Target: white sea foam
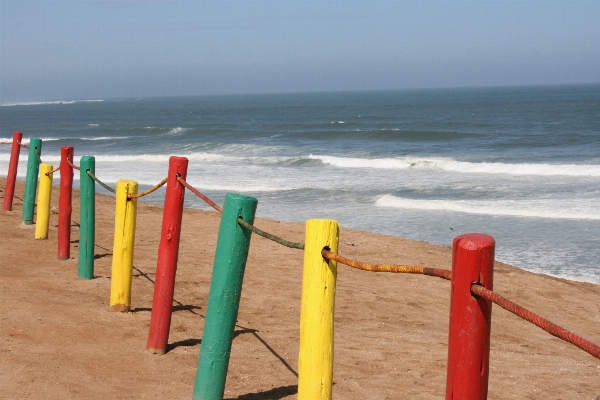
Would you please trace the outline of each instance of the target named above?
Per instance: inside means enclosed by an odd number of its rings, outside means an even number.
[[[458,161],[448,158],[422,158],[416,157],[382,158],[373,159],[329,156],[320,156],[311,154],[308,158],[318,160],[323,163],[342,168],[391,169],[436,169],[464,173],[475,173],[521,175],[554,176],[591,176],[600,177],[600,165],[572,164],[547,164],[517,163],[513,164],[505,163],[489,163],[485,162],[479,163]]]
[[[105,100],[98,99],[94,99],[92,100],[81,100],[59,101],[50,101],[28,102],[24,102],[6,103],[2,103],[2,106],[19,106],[40,105],[44,105],[65,104],[65,105],[77,103],[94,102],[101,102]]]
[[[83,138],[78,138],[79,140],[92,141],[108,140],[127,139],[132,138],[129,136],[103,136],[103,137]]]
[[[445,211],[461,212],[463,213],[502,216],[532,217],[558,219],[600,220],[600,208],[596,200],[558,200],[554,199],[548,200],[544,199],[524,200],[430,200],[402,198],[387,194],[381,197],[375,202],[376,206],[418,210]]]
[[[167,132],[164,134],[169,135],[179,135],[185,133],[185,132],[190,130],[191,128],[176,127],[171,129]]]
[[[54,141],[65,139],[66,138],[39,138],[43,141],[41,142]],[[30,138],[23,138],[21,142],[23,144],[27,144],[30,142]],[[8,141],[12,142],[13,138],[11,137],[9,138],[0,138],[0,141]]]
[[[190,182],[192,185],[200,190],[210,190],[215,191],[236,192],[240,193],[249,192],[275,192],[287,190],[291,190],[294,188],[281,187],[267,186],[247,184],[244,183],[224,185],[198,182],[197,184]]]

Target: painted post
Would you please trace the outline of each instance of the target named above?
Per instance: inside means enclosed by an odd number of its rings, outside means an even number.
[[[161,234],[159,246],[156,273],[149,332],[146,349],[154,354],[164,354],[167,349],[171,317],[178,255],[185,189],[177,180],[177,176],[186,179],[188,163],[188,158],[172,156],[169,160],[169,166],[167,186],[165,196]]]
[[[334,306],[337,270],[337,262],[323,258],[321,252],[325,248],[334,253],[338,253],[339,231],[339,224],[333,220],[312,219],[306,222],[306,231],[302,288],[300,323],[300,337],[298,389],[298,400],[323,400],[332,398],[334,338]]]
[[[35,239],[48,239],[49,222],[51,205],[51,196],[53,176],[51,172],[53,168],[52,164],[42,163],[40,166],[40,171],[39,188],[37,206],[37,213],[35,233]]]
[[[13,132],[13,141],[11,151],[11,155],[9,163],[9,167],[7,175],[6,183],[4,195],[3,207],[3,211],[12,211],[13,199],[18,166],[18,162],[20,153],[20,143],[22,140],[22,132]]]
[[[30,138],[28,158],[26,177],[22,215],[22,223],[25,225],[29,225],[33,224],[33,220],[37,187],[40,159],[42,148],[42,141],[38,138]]]
[[[95,182],[87,173],[88,171],[95,175],[95,158],[92,156],[82,156],[80,160],[80,232],[79,243],[78,266],[78,277],[85,279],[93,279],[94,275],[94,257],[95,235]]]
[[[449,332],[448,363],[446,393],[446,399],[483,400],[487,399],[488,384],[491,318],[491,301],[474,297],[471,292],[471,285],[477,283],[492,291],[493,287],[493,273],[495,242],[491,236],[484,234],[472,233],[456,237],[453,242],[451,297]]]
[[[73,161],[74,150],[72,146],[61,146],[60,176],[59,208],[58,223],[58,260],[68,260],[70,257],[70,241],[71,225],[72,203],[72,194],[73,168],[68,164],[67,160]]]
[[[254,198],[235,194],[226,194],[220,225],[208,302],[193,396],[194,400],[221,400],[223,397],[234,331],[238,312],[244,274],[252,232],[237,223],[238,216],[252,225],[258,201]]]
[[[116,187],[116,200],[115,223],[111,281],[110,310],[116,312],[128,312],[131,304],[131,292],[134,248],[137,205],[137,198],[129,199],[127,195],[137,194],[138,184],[135,180],[118,180]]]

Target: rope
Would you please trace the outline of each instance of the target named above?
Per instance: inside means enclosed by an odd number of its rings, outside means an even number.
[[[47,176],[49,176],[55,172],[59,170],[60,170],[60,165],[55,169],[44,174]]]
[[[41,164],[42,163],[41,156],[37,148],[34,148],[34,150],[37,156],[39,164]]]
[[[323,257],[329,260],[334,260],[348,266],[358,269],[373,272],[381,272],[402,273],[419,274],[439,277],[447,280],[451,280],[451,271],[448,270],[417,266],[392,265],[386,264],[370,264],[352,260],[336,254],[335,254],[325,249],[321,251]]]
[[[289,248],[304,249],[304,243],[299,243],[291,242],[261,230],[250,224],[245,221],[240,217],[237,220],[238,223],[248,229],[262,237],[266,238]],[[204,201],[214,209],[222,214],[222,208],[220,207],[210,199],[189,184],[181,177],[177,177],[177,181],[181,183],[185,187],[191,191]]]
[[[237,220],[238,223],[246,228],[263,237],[290,248],[294,248],[304,250],[304,243],[299,243],[291,242],[261,230],[243,220],[240,216]]]
[[[589,341],[555,324],[503,297],[477,284],[473,284],[470,289],[473,294],[491,301],[510,312],[537,326],[547,332],[578,347],[593,356],[600,359],[600,347]],[[444,279],[451,280],[451,271],[439,269],[417,266],[390,265],[384,264],[369,264],[351,260],[333,253],[324,249],[322,252],[323,257],[330,260],[334,260],[351,267],[363,270],[375,272],[412,273],[439,277]]]
[[[185,180],[178,176],[177,179],[178,182],[191,191],[204,201],[214,209],[217,211],[222,213],[222,208],[220,207],[215,203],[196,189],[187,183]]]
[[[141,193],[137,194],[133,194],[127,195],[129,199],[142,197],[151,193],[155,191],[167,183],[168,177],[165,177],[160,183],[149,189]]]
[[[116,190],[112,188],[105,184],[101,181],[88,170],[86,172],[92,179],[103,187],[107,190],[113,193],[116,193]]]
[[[593,356],[600,359],[600,346],[597,345],[561,327],[522,307],[501,296],[496,293],[474,283],[471,287],[471,292],[476,295],[493,302],[508,311],[537,326],[547,332],[578,347]]]
[[[23,143],[17,141],[17,143],[18,145],[27,149],[29,149],[29,146],[25,144],[21,144]],[[4,142],[0,142],[1,145],[10,145],[14,143],[12,141],[8,142],[2,141]]]
[[[74,169],[79,170],[80,170],[80,167],[79,167],[75,165],[67,158],[66,161],[69,166]]]

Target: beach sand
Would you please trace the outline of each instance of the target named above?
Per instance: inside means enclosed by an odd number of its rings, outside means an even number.
[[[49,240],[34,240],[34,226],[21,225],[23,182],[18,182],[13,212],[0,213],[0,398],[134,398],[191,399],[198,359],[219,222],[217,212],[185,209],[168,354],[160,356],[145,352],[163,207],[139,202],[138,210],[131,313],[109,312],[110,280],[114,222],[114,198],[97,195],[95,280],[77,279],[78,191],[74,196],[71,260],[57,261],[57,214],[53,210]],[[435,277],[363,272],[339,264],[335,310],[334,399],[442,399],[445,395],[450,282]],[[296,399],[302,261],[303,253],[253,235],[225,392],[225,399]],[[600,393],[600,361],[572,345],[554,337],[494,305],[492,315],[489,399],[595,399]],[[501,263],[495,263],[495,291],[598,344],[600,340],[600,286],[530,273]],[[451,269],[451,247],[352,230],[341,228],[339,253],[366,262],[383,262]],[[256,226],[292,241],[304,241],[304,224],[257,219]],[[58,188],[53,188],[52,206],[58,207]],[[0,190],[4,191],[5,179],[0,178]]]

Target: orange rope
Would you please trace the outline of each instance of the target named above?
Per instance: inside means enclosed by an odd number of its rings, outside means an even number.
[[[322,256],[327,259],[336,261],[348,266],[358,269],[373,272],[409,273],[414,274],[420,274],[439,277],[447,280],[451,280],[451,271],[442,269],[431,268],[422,266],[410,266],[400,265],[378,264],[370,264],[352,260],[336,254],[324,249],[322,252]]]
[[[55,169],[44,174],[47,176],[49,176],[60,169],[60,166],[59,164],[59,167],[58,167]]]
[[[137,194],[133,194],[127,195],[129,199],[142,197],[151,193],[155,191],[167,183],[168,177],[165,177],[160,183],[149,189],[141,193]]]

